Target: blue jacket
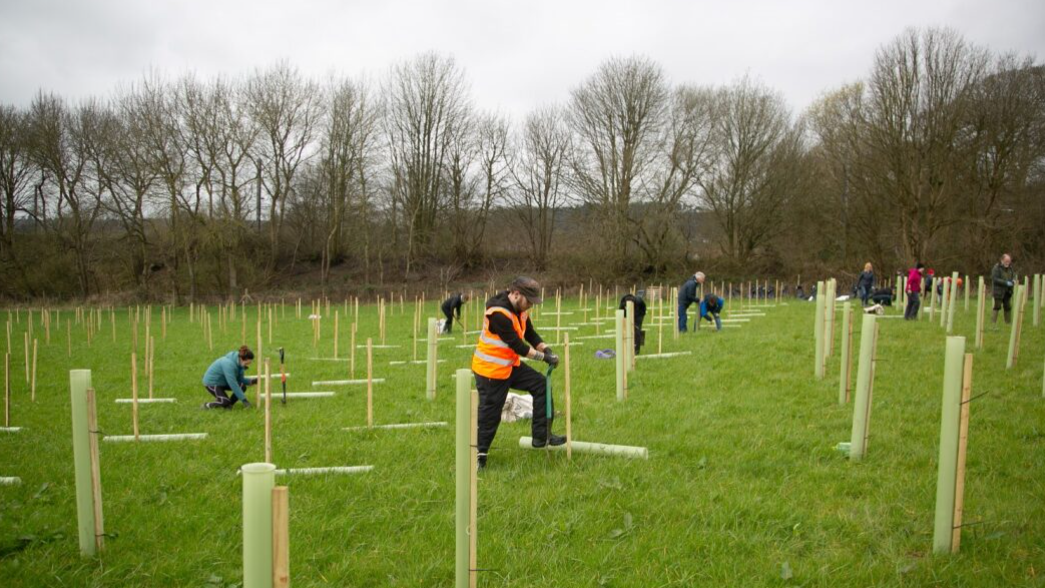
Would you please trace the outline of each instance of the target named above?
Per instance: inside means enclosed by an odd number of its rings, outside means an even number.
[[[233,351],[219,358],[212,363],[206,371],[202,381],[205,386],[224,386],[229,388],[241,402],[247,400],[242,390],[249,384],[244,375],[244,368],[239,361],[238,351]]]
[[[697,293],[698,285],[695,277],[691,276],[679,289],[678,302],[680,306],[688,306],[692,303],[700,301]]]
[[[700,303],[700,317],[707,320],[712,321],[712,318],[709,314],[707,301],[706,299]],[[724,307],[725,300],[719,297],[717,307],[710,310],[711,315],[717,315],[721,313]]]

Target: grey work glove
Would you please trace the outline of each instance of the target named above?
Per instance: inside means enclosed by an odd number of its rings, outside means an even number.
[[[1008,287],[1012,287],[1014,286],[1014,282],[1010,280],[1011,281],[1007,281],[1007,285]]]
[[[560,359],[557,355],[550,351],[546,348],[544,351],[544,356],[543,360],[550,366],[554,368],[558,366]]]

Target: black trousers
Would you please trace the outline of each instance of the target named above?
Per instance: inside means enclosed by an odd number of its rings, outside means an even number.
[[[920,306],[920,294],[916,292],[908,292],[907,306],[906,306],[904,318],[906,320],[913,320],[917,319]]]
[[[501,422],[501,415],[509,389],[527,392],[533,397],[533,416],[531,424],[531,436],[536,439],[544,439],[547,435],[550,425],[546,413],[546,376],[523,363],[513,369],[509,378],[502,380],[493,379],[475,374],[476,385],[479,396],[477,446],[478,454],[487,454]]]
[[[232,408],[239,398],[233,394],[230,399],[228,392],[232,390],[227,386],[205,386],[205,389],[215,398],[215,402],[209,404],[216,408]]]
[[[445,333],[452,333],[453,315],[453,311],[443,308],[442,311],[446,318],[445,326],[442,332]]]
[[[1013,290],[1008,290],[1001,296],[995,296],[993,310],[996,311],[1004,308],[1007,315],[1011,310],[1011,302],[1013,294]]]

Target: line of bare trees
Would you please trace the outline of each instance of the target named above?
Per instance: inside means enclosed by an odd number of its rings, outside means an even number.
[[[103,98],[73,104],[42,90],[26,109],[0,105],[0,295],[69,297],[116,291],[179,300],[293,286],[329,289],[417,280],[438,269],[441,280],[524,270],[572,277],[673,279],[699,264],[738,277],[859,268],[866,259],[888,269],[921,260],[964,271],[983,271],[1004,248],[1029,264],[1045,261],[1045,69],[1033,59],[976,48],[952,30],[908,31],[879,49],[866,79],[828,91],[805,112],[795,115],[780,94],[747,77],[720,88],[671,83],[657,64],[643,57],[611,58],[575,87],[567,104],[542,105],[518,122],[473,104],[464,71],[450,58],[428,53],[392,67],[384,78],[310,80],[284,61],[241,79],[168,78],[153,72]]]

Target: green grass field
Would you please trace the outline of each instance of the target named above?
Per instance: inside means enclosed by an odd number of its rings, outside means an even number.
[[[849,439],[853,405],[838,406],[838,347],[823,381],[813,379],[813,304],[791,300],[736,328],[698,331],[673,340],[670,326],[664,329],[664,351],[693,351],[686,357],[639,360],[626,403],[615,401],[614,361],[594,358],[595,349],[613,346],[613,339],[590,339],[572,349],[573,429],[577,440],[647,446],[650,460],[545,453],[518,449],[518,437],[530,434],[528,421],[502,425],[479,487],[479,586],[557,587],[774,586],[1045,586],[1045,400],[1042,396],[1043,328],[1032,328],[1028,310],[1017,368],[1005,370],[1009,330],[987,326],[984,351],[976,351],[973,394],[987,394],[972,403],[961,554],[931,555],[945,334],[937,322],[882,319],[870,436],[866,460],[852,465],[833,446]],[[156,397],[177,397],[177,404],[141,406],[142,434],[208,432],[206,441],[100,444],[107,544],[101,558],[80,558],[77,541],[69,399],[69,369],[92,369],[101,430],[108,435],[131,433],[131,407],[113,401],[130,395],[130,326],[126,310],[117,310],[117,341],[113,344],[108,313],[90,349],[82,325],[74,326],[72,358],[67,357],[64,325],[45,346],[41,327],[36,403],[31,403],[22,365],[26,315],[12,325],[12,423],[25,429],[0,435],[0,476],[20,476],[21,486],[0,486],[0,586],[238,586],[242,582],[240,465],[263,460],[263,410],[203,411],[202,373],[213,359],[241,345],[239,320],[222,332],[215,317],[213,351],[186,309],[178,309],[164,340],[159,335],[159,309],[154,309]],[[336,397],[273,404],[274,462],[282,468],[373,464],[373,472],[357,475],[278,478],[290,487],[291,574],[293,586],[453,586],[454,549],[454,428],[346,432],[342,428],[365,424],[365,386],[313,387],[311,381],[348,378],[347,362],[309,360],[332,355],[332,316],[323,320],[323,341],[313,349],[311,324],[288,304],[264,349],[278,373],[277,347],[286,347],[291,391],[336,390]],[[374,350],[376,424],[454,420],[454,369],[468,366],[471,354],[456,326],[454,341],[441,343],[437,399],[425,399],[425,365],[390,366],[388,361],[411,359],[412,304],[388,316],[387,342],[401,348]],[[968,313],[960,301],[954,330],[973,345],[975,299]],[[377,334],[376,306],[361,306],[358,344]],[[255,347],[255,308],[247,308],[247,345]],[[348,354],[350,322],[341,314],[341,356]],[[657,329],[647,324],[647,354],[657,350]],[[365,352],[358,349],[356,377],[365,377]],[[562,375],[556,372],[556,407],[562,409]],[[555,316],[544,315],[535,326],[554,326]],[[570,336],[593,335],[594,327],[582,326]],[[584,320],[576,309],[562,324]],[[574,298],[563,304],[564,313],[579,306]]]

